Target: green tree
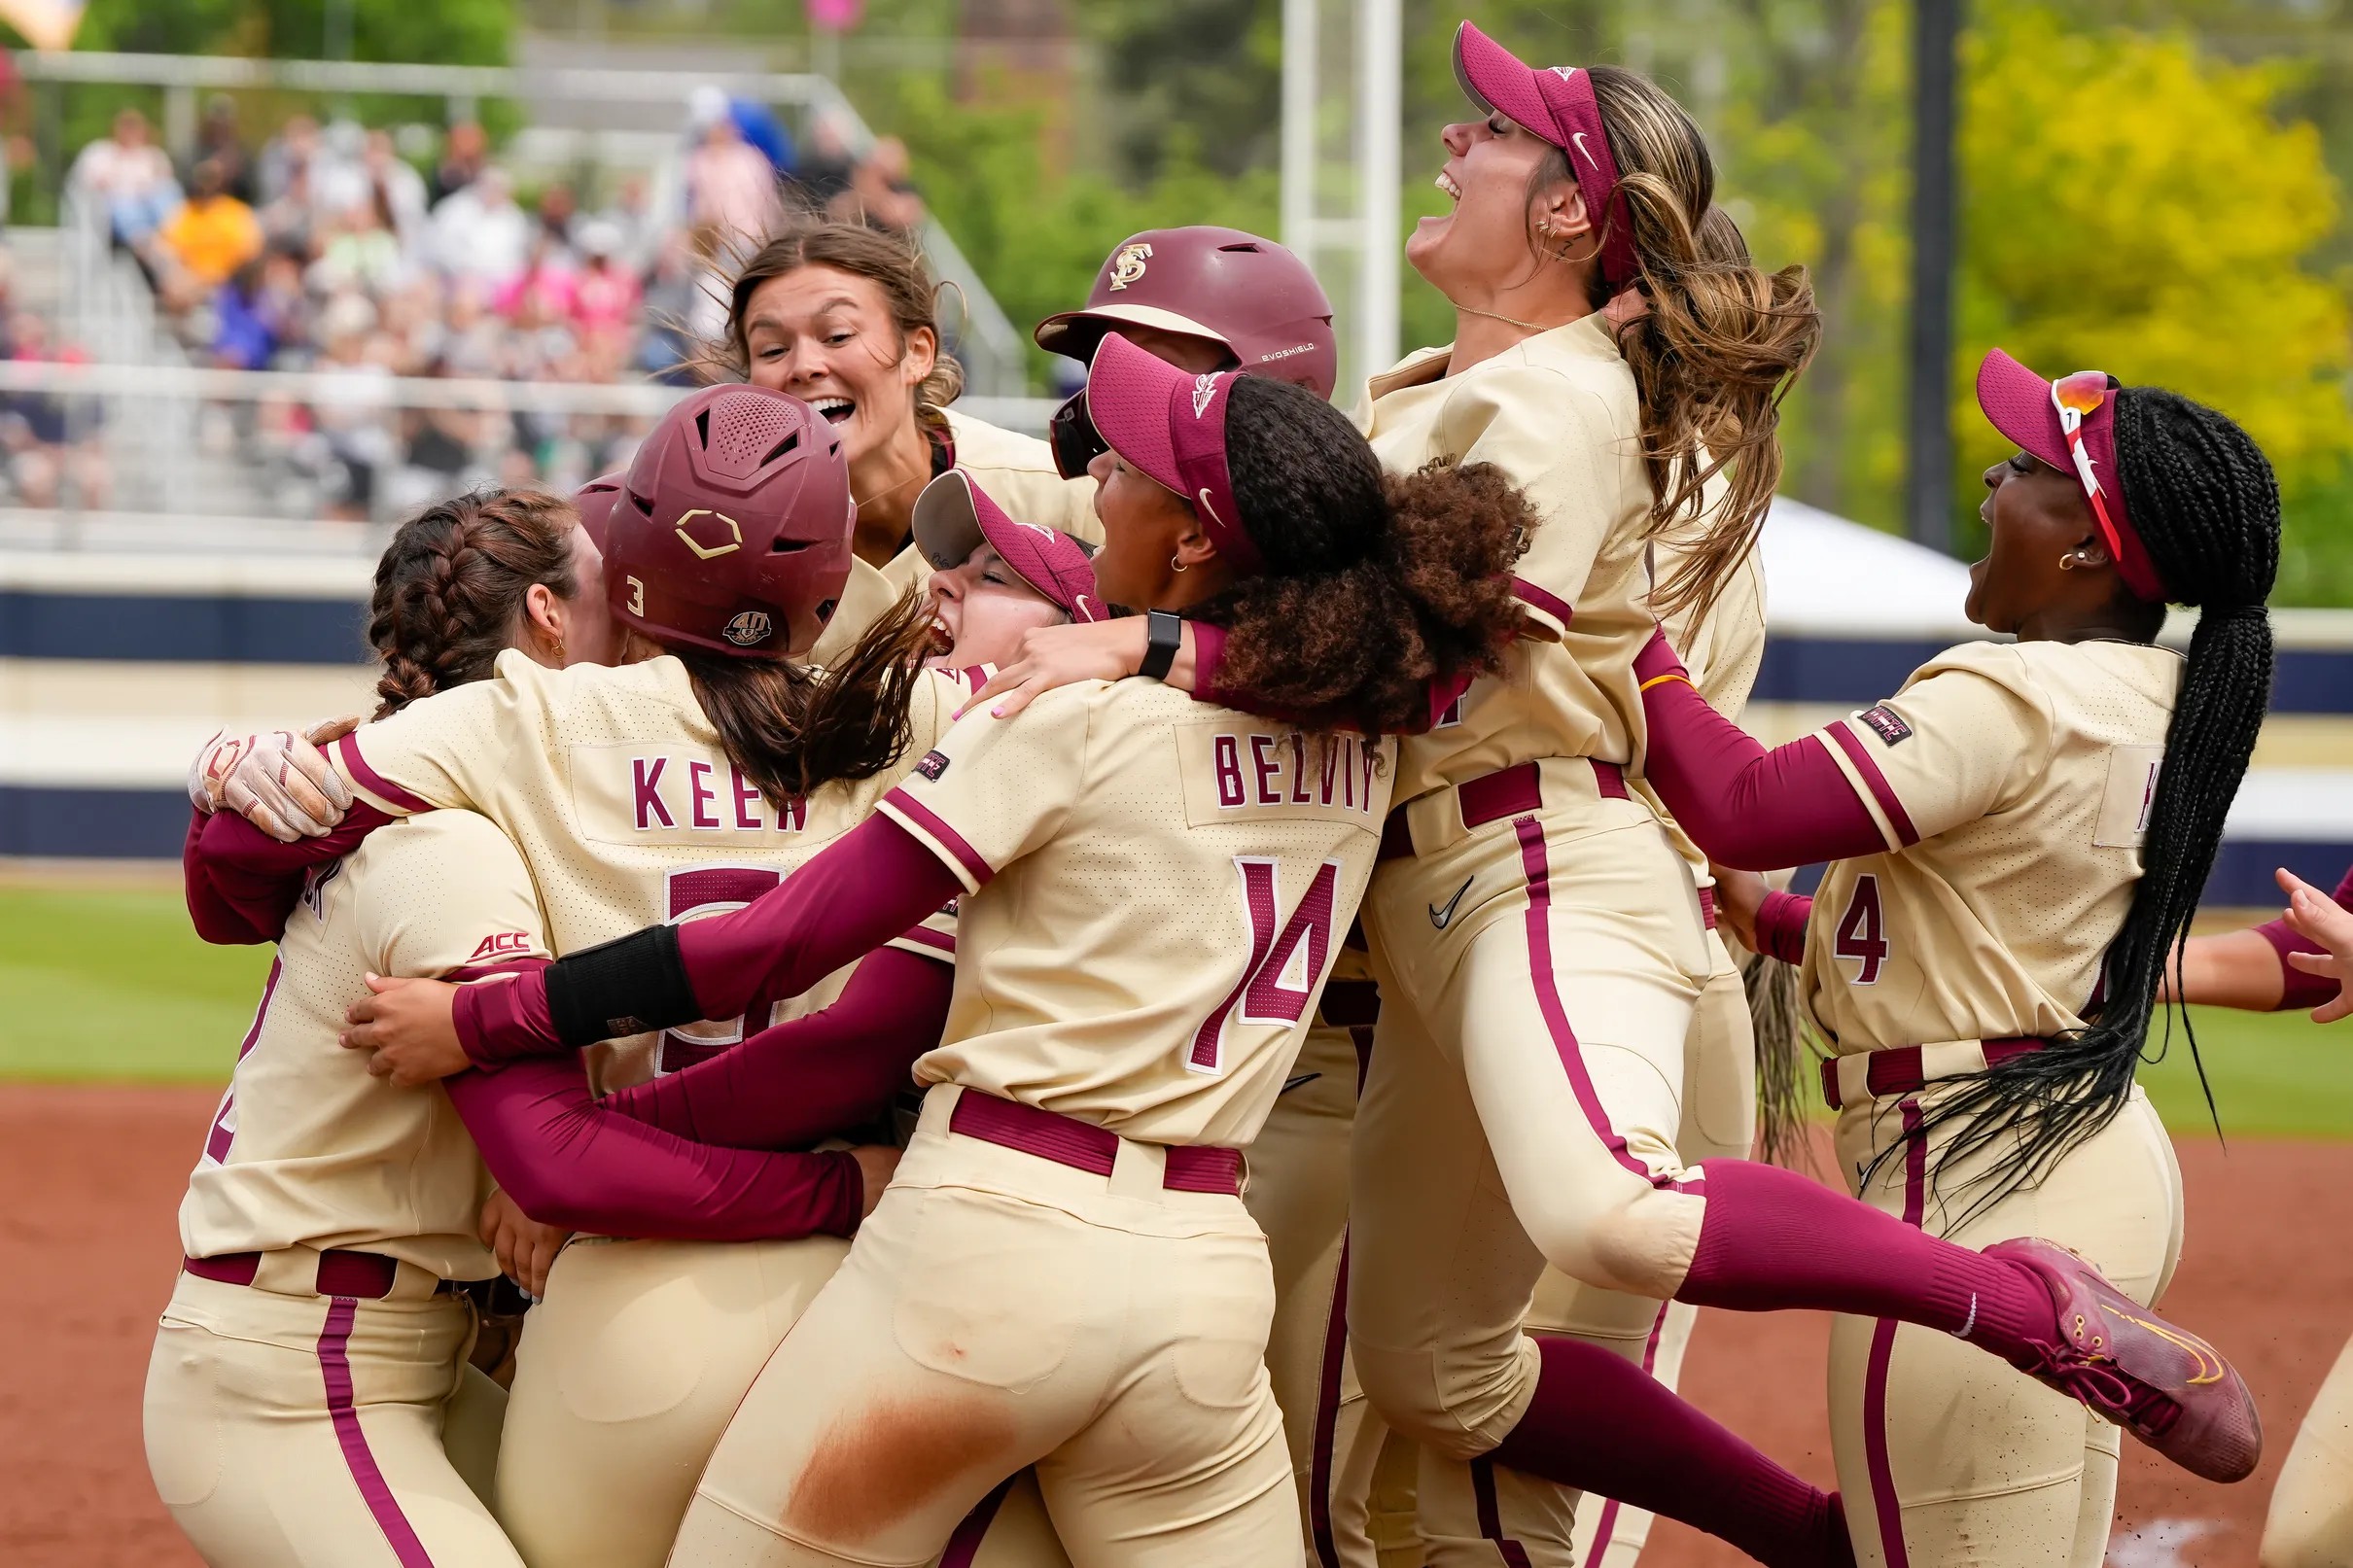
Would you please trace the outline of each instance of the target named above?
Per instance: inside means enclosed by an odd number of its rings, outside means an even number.
[[[296,58],[327,58],[327,0],[90,0],[75,43],[79,50],[182,53],[220,53]],[[515,20],[514,0],[349,0],[351,55],[358,60],[447,64],[505,64]]]

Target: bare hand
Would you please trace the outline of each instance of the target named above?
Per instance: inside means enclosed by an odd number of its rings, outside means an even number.
[[[440,981],[386,978],[370,974],[365,976],[372,995],[354,1004],[346,1013],[350,1027],[338,1037],[344,1048],[371,1052],[367,1070],[403,1087],[421,1087],[473,1066],[459,1040],[453,1018],[456,987]]]
[[[299,733],[281,729],[238,737],[218,737],[200,753],[191,778],[193,799],[201,785],[212,809],[228,808],[279,842],[323,836],[341,820],[354,799],[348,786],[320,749],[357,728],[356,716],[330,719]]]
[[[478,1238],[493,1251],[503,1272],[536,1300],[544,1297],[547,1274],[557,1255],[572,1232],[530,1219],[504,1191],[494,1192],[481,1209],[477,1230]]]
[[[901,1157],[902,1150],[887,1145],[860,1145],[849,1151],[859,1166],[863,1183],[860,1218],[871,1215],[892,1179]]]
[[[1761,953],[1757,929],[1757,919],[1764,900],[1772,889],[1759,873],[1721,866],[1710,862],[1710,872],[1715,881],[1715,896],[1718,923],[1750,952]]]
[[[2329,896],[2283,868],[2275,872],[2279,886],[2290,894],[2285,919],[2290,928],[2326,951],[2317,954],[2296,953],[2287,954],[2286,962],[2300,970],[2338,981],[2339,994],[2309,1014],[2314,1023],[2331,1023],[2353,1015],[2353,914],[2340,907]]]
[[[1141,616],[1092,623],[1076,623],[1031,629],[1023,634],[1016,656],[1001,665],[985,685],[957,712],[960,718],[985,706],[994,717],[1011,718],[1046,690],[1089,679],[1117,680],[1138,673],[1146,650],[1146,623]]]

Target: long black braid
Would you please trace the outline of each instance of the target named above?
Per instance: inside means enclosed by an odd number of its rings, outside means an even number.
[[[2253,440],[2226,415],[2166,391],[2129,387],[2115,399],[2117,461],[2130,521],[2143,540],[2169,599],[2200,608],[2167,734],[2142,852],[2143,873],[2105,963],[2105,996],[2089,1028],[1959,1084],[1923,1118],[1922,1136],[1948,1124],[1958,1129],[1939,1164],[1955,1168],[1973,1153],[2003,1150],[1971,1212],[2042,1180],[2064,1155],[2107,1127],[2125,1105],[2151,1030],[2160,974],[2170,956],[2180,993],[2180,949],[2218,851],[2226,816],[2246,770],[2267,704],[2273,670],[2273,637],[2265,605],[2277,568],[2281,508],[2272,469]],[[2210,1110],[2214,1104],[2186,1011],[2180,1017]]]

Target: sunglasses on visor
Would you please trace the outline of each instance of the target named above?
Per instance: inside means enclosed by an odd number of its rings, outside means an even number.
[[[2099,411],[2109,395],[2112,379],[2102,371],[2080,371],[2051,381],[2052,398],[2080,482],[2088,498],[2097,525],[2114,560],[2122,561],[2124,554],[2122,539],[2106,505],[2105,494],[2084,436],[2085,422]]]

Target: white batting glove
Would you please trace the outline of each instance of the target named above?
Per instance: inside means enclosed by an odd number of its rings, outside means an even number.
[[[220,735],[200,752],[191,774],[191,796],[200,810],[230,809],[281,843],[327,834],[342,819],[352,803],[352,793],[320,749],[358,727],[355,716],[325,721],[301,733],[282,729],[243,735]]]

